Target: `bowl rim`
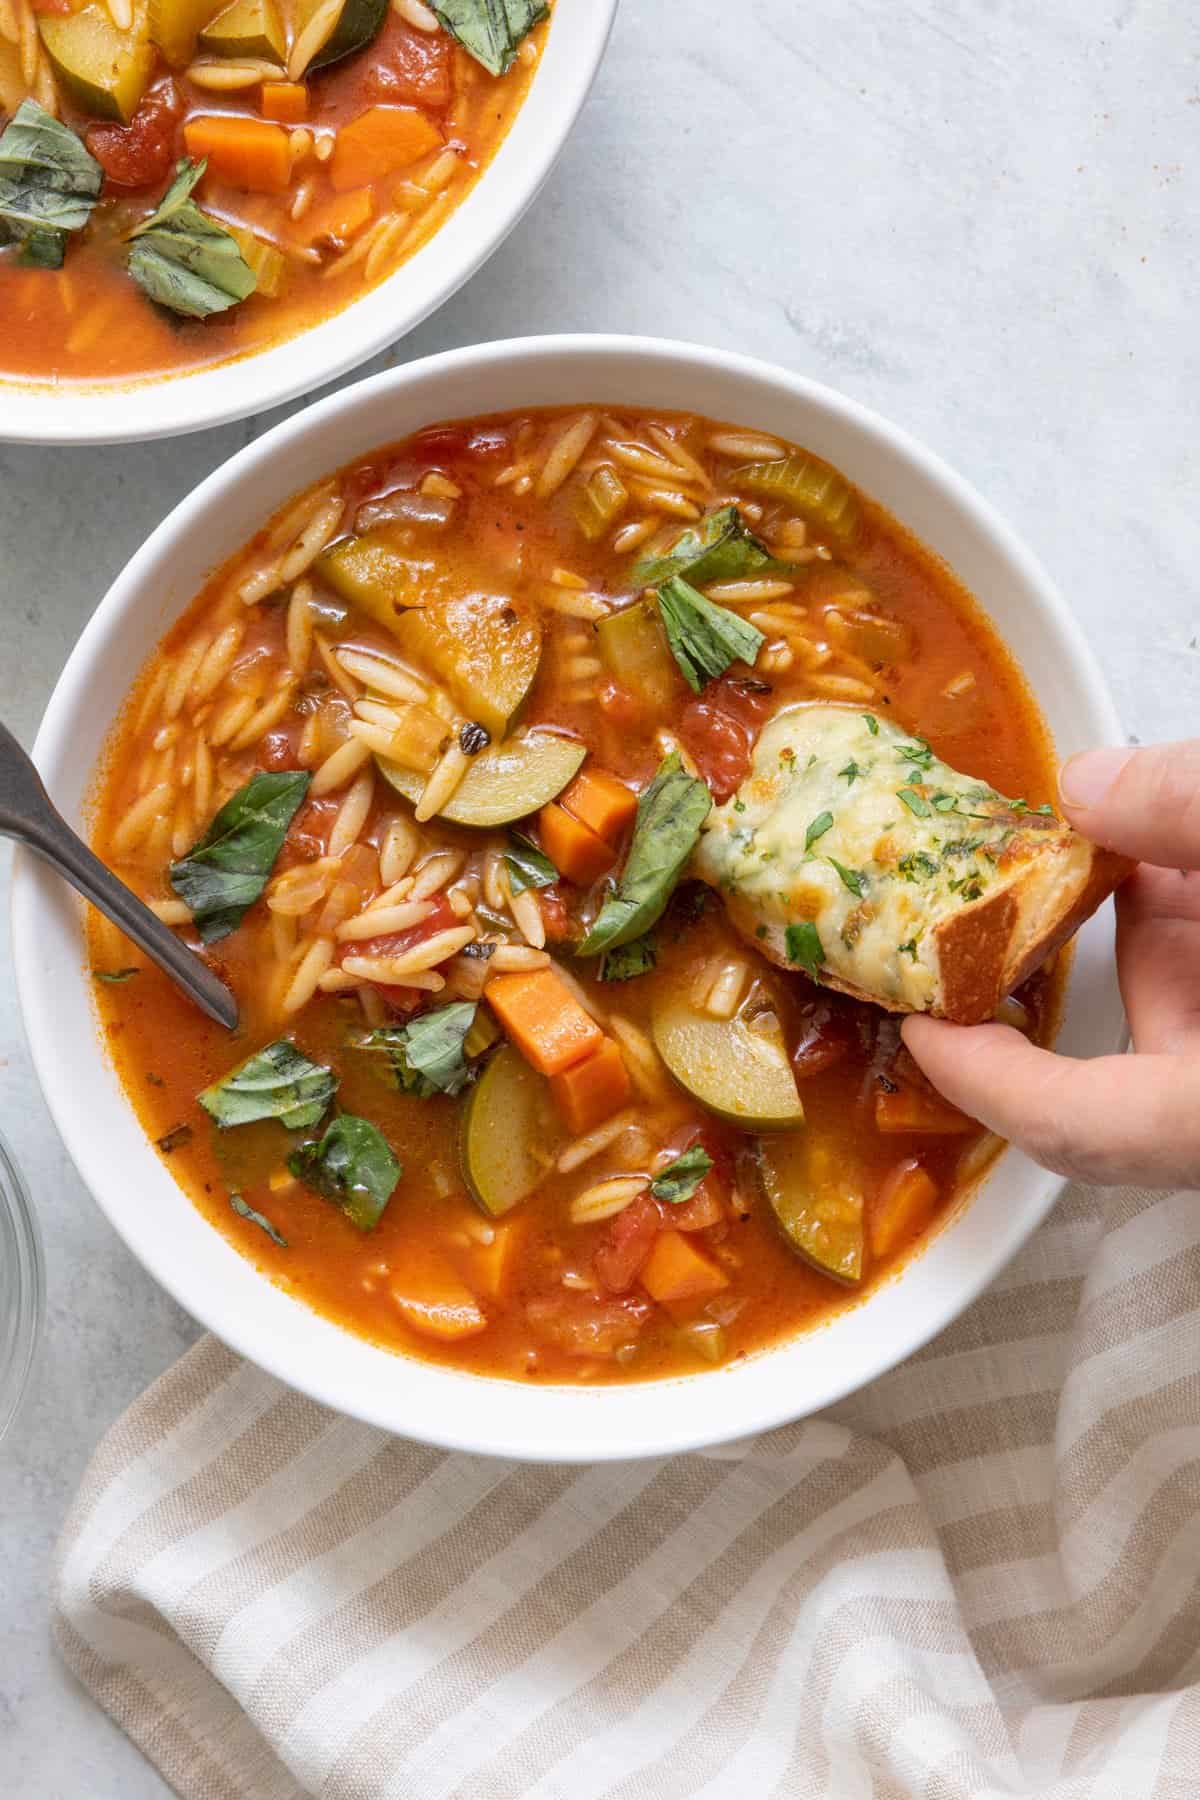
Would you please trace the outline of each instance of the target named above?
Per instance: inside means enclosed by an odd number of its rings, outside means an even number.
[[[55,882],[23,850],[17,856],[13,887],[13,943],[19,1002],[34,1066],[56,1125],[83,1180],[135,1256],[182,1307],[242,1356],[337,1412],[450,1449],[540,1462],[628,1460],[696,1450],[744,1437],[822,1410],[909,1358],[972,1303],[1046,1217],[1066,1184],[1010,1147],[999,1163],[1025,1183],[1028,1194],[989,1217],[986,1244],[931,1301],[887,1346],[848,1344],[870,1369],[847,1379],[836,1354],[844,1321],[882,1314],[885,1295],[901,1291],[907,1273],[933,1257],[933,1246],[857,1305],[821,1326],[825,1349],[800,1401],[772,1374],[818,1335],[803,1332],[731,1367],[670,1379],[588,1388],[525,1384],[471,1375],[378,1349],[288,1298],[286,1303],[397,1368],[432,1374],[438,1405],[417,1396],[415,1420],[405,1409],[415,1403],[403,1380],[382,1391],[348,1391],[314,1354],[299,1373],[262,1323],[222,1307],[220,1294],[190,1291],[187,1267],[123,1218],[73,1090],[57,1069],[50,1000],[63,966],[50,973],[37,962],[39,922],[55,903]],[[638,369],[688,375],[701,399],[705,380],[763,387],[849,432],[911,472],[1026,584],[1036,613],[1064,650],[1090,729],[1121,742],[1120,724],[1103,677],[1080,625],[1035,557],[986,501],[937,455],[863,404],[806,377],[738,353],[643,337],[581,334],[508,340],[441,353],[360,382],[287,419],[233,456],[180,501],[132,557],[83,629],[49,701],[32,753],[53,794],[57,776],[69,767],[71,722],[88,689],[95,657],[143,601],[147,579],[171,544],[225,504],[244,479],[279,464],[314,440],[311,467],[291,488],[319,478],[332,461],[319,445],[327,429],[410,388],[421,390],[467,374],[482,387],[490,369],[565,370],[580,359],[594,369],[615,368],[635,396]],[[1123,1031],[1111,954],[1111,930],[1101,931],[1109,947],[1093,943],[1092,974],[1102,989],[1103,1041],[1088,1031],[1089,1049],[1119,1050]],[[614,1404],[636,1393],[661,1397],[652,1426],[591,1428],[604,1395]],[[983,1207],[994,1166],[933,1241],[940,1246]],[[268,1294],[280,1292],[233,1250],[229,1252]],[[701,1381],[704,1405],[670,1404]],[[519,1403],[486,1405],[499,1389],[525,1396]],[[153,643],[188,601],[189,593],[159,623]],[[738,1394],[737,1412],[720,1405],[721,1392]],[[548,1439],[538,1406],[554,1419],[555,1435]],[[514,1410],[521,1423],[493,1423]],[[93,1068],[105,1059],[97,1036]]]
[[[533,203],[562,152],[594,84],[615,21],[619,0],[558,0],[552,29],[526,98],[499,147],[464,198],[427,242],[389,276],[331,315],[279,341],[232,358],[176,372],[100,382],[25,379],[0,373],[0,443],[80,447],[153,441],[248,420],[326,385],[397,344],[456,293],[495,253]]]

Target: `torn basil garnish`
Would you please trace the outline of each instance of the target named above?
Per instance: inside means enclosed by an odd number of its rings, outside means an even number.
[[[427,1099],[436,1094],[457,1095],[471,1082],[474,1073],[465,1056],[464,1043],[477,1014],[475,1003],[455,1002],[423,1014],[401,1027],[380,1027],[356,1043],[360,1049],[385,1053],[397,1087],[404,1093]]]
[[[231,1208],[238,1216],[258,1226],[278,1247],[288,1248],[288,1241],[271,1222],[267,1217],[248,1204],[240,1193],[233,1191],[229,1196]]]
[[[375,1228],[403,1171],[385,1138],[372,1123],[355,1115],[343,1114],[334,1119],[321,1138],[302,1145],[286,1158],[289,1171],[319,1194],[339,1206],[358,1229],[365,1232]]]
[[[598,972],[598,979],[607,982],[618,982],[634,979],[652,971],[657,964],[657,949],[652,935],[645,935],[613,948],[604,954]]]
[[[788,925],[785,934],[785,950],[789,962],[803,968],[815,981],[824,963],[824,950],[817,927],[811,920]]]
[[[713,1160],[700,1144],[692,1146],[664,1168],[651,1184],[651,1194],[672,1204],[680,1204],[690,1199],[714,1166]]]
[[[190,197],[207,164],[183,158],[178,162],[176,175],[155,212],[131,232],[127,264],[130,274],[152,300],[186,317],[203,318],[222,311],[246,298],[256,288],[256,278],[231,234],[201,210]]]
[[[339,1085],[331,1069],[310,1060],[289,1038],[283,1038],[265,1046],[197,1096],[199,1101],[221,1130],[273,1118],[289,1130],[304,1130],[318,1123]]]
[[[62,265],[68,234],[85,228],[101,191],[102,170],[78,136],[31,99],[24,100],[0,138],[0,223],[8,240],[22,245],[21,262],[54,269]]]
[[[230,934],[263,892],[292,820],[306,794],[311,777],[305,770],[256,774],[221,807],[203,837],[169,871],[170,885],[191,910],[202,941],[208,945]]]
[[[93,979],[106,984],[115,985],[123,984],[142,972],[139,966],[130,966],[111,970],[92,969]]]
[[[670,649],[687,683],[698,694],[709,681],[721,675],[733,662],[741,660],[753,665],[765,640],[762,632],[732,611],[709,600],[678,575],[658,586],[657,598]]]
[[[521,833],[513,832],[504,855],[504,862],[511,892],[514,897],[530,888],[546,888],[558,880],[559,872],[549,857]]]
[[[639,587],[656,587],[675,576],[683,574],[693,586],[781,571],[792,573],[792,567],[775,559],[760,540],[746,527],[736,506],[731,504],[707,515],[698,526],[683,533],[665,556],[645,559],[637,563],[632,572],[633,583]]]
[[[511,67],[521,42],[534,26],[550,14],[545,0],[430,0],[431,9],[442,25],[464,48],[494,76],[501,76]]]
[[[609,951],[643,935],[659,919],[694,848],[713,801],[705,783],[685,772],[678,751],[663,760],[652,782],[639,798],[635,827],[629,853],[615,891],[608,896],[596,920],[577,951],[584,956]]]

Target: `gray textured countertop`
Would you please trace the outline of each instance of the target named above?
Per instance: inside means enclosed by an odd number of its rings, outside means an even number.
[[[1157,0],[1022,0],[998,10],[973,0],[843,0],[812,10],[794,0],[625,1],[607,62],[576,134],[537,204],[490,265],[392,355],[406,358],[481,339],[572,328],[657,333],[749,350],[833,384],[910,428],[972,480],[1024,534],[1071,598],[1107,672],[1128,730],[1143,739],[1188,734],[1200,717],[1200,514],[1200,340],[1194,317],[1200,282],[1200,35],[1188,9]],[[107,1227],[66,1160],[30,1073],[9,980],[0,985],[0,1118],[29,1180],[46,1239],[48,1326],[33,1391],[0,1457],[0,1792],[19,1800],[152,1800],[164,1785],[59,1667],[48,1642],[47,1593],[53,1543],[85,1462],[115,1416],[194,1339],[195,1327],[150,1281]],[[28,744],[57,674],[93,603],[152,526],[192,485],[275,417],[146,448],[71,451],[0,448],[1,621],[0,714]]]

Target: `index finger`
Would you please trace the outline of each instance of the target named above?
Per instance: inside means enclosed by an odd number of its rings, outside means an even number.
[[[1082,1062],[1038,1048],[1009,1026],[962,1027],[917,1015],[904,1021],[903,1038],[924,1073],[947,1099],[1056,1173],[1104,1185],[1134,1183],[1152,1187],[1194,1186],[1200,1178],[1200,1061],[1165,1055],[1108,1056]]]

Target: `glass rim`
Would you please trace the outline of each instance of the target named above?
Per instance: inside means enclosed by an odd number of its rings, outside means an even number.
[[[0,1292],[5,1316],[0,1318],[0,1443],[17,1415],[32,1372],[43,1320],[45,1295],[44,1261],[40,1234],[24,1179],[9,1144],[0,1133]]]

